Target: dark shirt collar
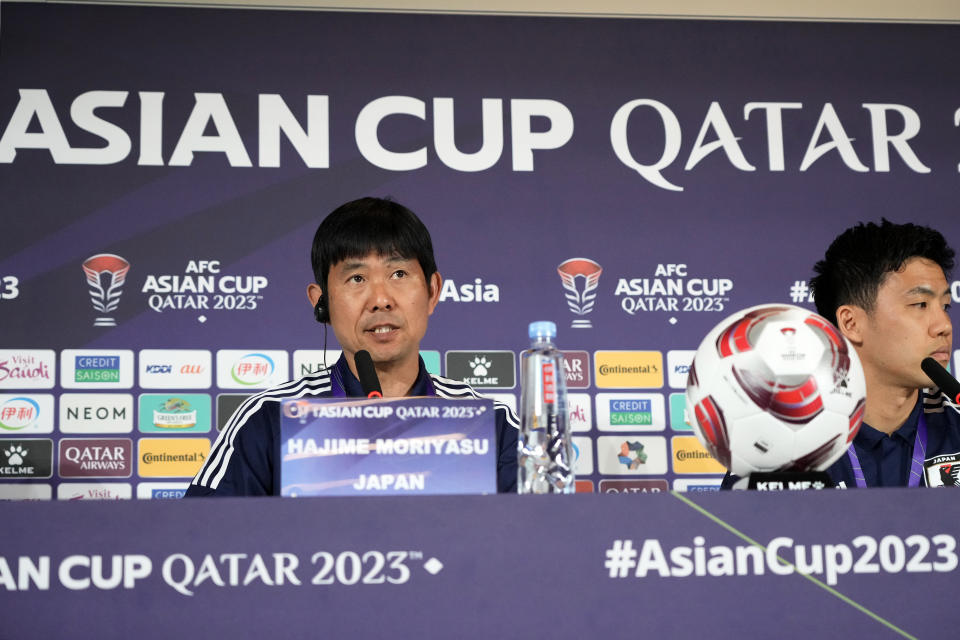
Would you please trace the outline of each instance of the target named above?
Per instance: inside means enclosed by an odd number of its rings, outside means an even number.
[[[347,363],[345,354],[342,355],[332,369],[331,381],[333,396],[362,397],[366,396],[358,379],[351,371]],[[419,366],[418,377],[407,396],[433,396],[435,392],[423,360],[418,356]]]
[[[912,411],[904,423],[890,435],[878,430],[863,422],[854,442],[863,449],[870,449],[880,445],[881,441],[887,437],[899,439],[909,444],[913,444],[917,428],[919,416],[922,409],[922,394],[918,394],[918,399]]]

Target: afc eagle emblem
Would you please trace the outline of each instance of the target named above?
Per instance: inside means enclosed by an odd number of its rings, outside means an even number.
[[[942,455],[926,460],[924,464],[925,468],[927,484],[930,487],[956,487],[960,486],[960,452],[954,454]]]
[[[590,313],[593,309],[602,268],[597,262],[584,258],[573,258],[565,261],[558,266],[557,270],[564,288],[568,307],[572,313],[580,317],[572,321],[571,328],[593,328],[590,320],[582,317]]]

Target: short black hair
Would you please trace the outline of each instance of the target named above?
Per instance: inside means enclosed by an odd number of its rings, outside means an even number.
[[[315,281],[327,292],[327,279],[332,266],[346,259],[363,257],[374,251],[381,255],[398,255],[405,259],[416,259],[422,268],[429,289],[431,285],[431,277],[437,270],[431,238],[427,228],[413,212],[402,205],[389,199],[365,197],[341,205],[327,216],[317,228],[312,245],[311,260]]]
[[[889,273],[897,271],[911,258],[925,258],[939,265],[948,279],[954,264],[954,252],[947,244],[942,234],[931,228],[910,223],[896,224],[882,218],[880,223],[860,223],[844,231],[830,245],[823,260],[818,261],[814,267],[816,275],[810,281],[818,313],[836,324],[836,311],[840,306],[852,304],[872,313],[879,289]]]

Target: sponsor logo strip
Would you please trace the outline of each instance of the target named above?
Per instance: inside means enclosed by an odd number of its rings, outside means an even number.
[[[515,355],[513,351],[446,351],[445,356],[446,377],[463,382],[477,388],[504,388],[511,389],[516,386]]]
[[[664,431],[666,421],[663,395],[658,393],[647,394],[633,393],[598,393],[595,398],[596,404],[597,428],[602,431],[637,432]]]
[[[140,439],[138,445],[138,475],[145,478],[191,478],[196,475],[209,453],[210,441],[205,438],[145,438]]]
[[[129,350],[84,350],[65,349],[60,353],[61,371],[61,387],[68,389],[130,389],[133,385],[134,372],[133,365],[133,352]]]
[[[212,382],[212,359],[210,350],[166,350],[144,349],[139,352],[139,387],[146,389],[205,389],[210,387]]]
[[[64,438],[59,441],[59,464],[60,476],[64,478],[84,477],[97,478],[123,478],[130,477],[132,472],[132,440],[128,438]]]
[[[56,356],[54,350],[30,350],[0,349],[0,389],[49,389],[55,386]]]
[[[596,351],[594,355],[596,383],[596,388],[662,388],[664,383],[663,368],[663,359],[661,351]]]
[[[65,393],[60,396],[59,426],[61,432],[74,434],[95,433],[128,433],[132,431],[133,421],[133,398],[131,394],[87,394]]]
[[[209,432],[212,426],[212,408],[210,394],[143,394],[139,396],[138,431],[146,433],[159,433],[176,434]]]
[[[615,436],[601,436],[597,438],[597,454],[599,473],[605,475],[663,475],[667,473],[667,450],[665,437],[652,436],[617,435]]]
[[[54,428],[54,399],[52,394],[0,394],[0,436],[53,433]]]
[[[57,489],[57,500],[128,500],[132,498],[132,486],[128,483],[60,483]]]
[[[699,474],[703,473],[722,474],[726,472],[726,468],[706,451],[695,436],[675,436],[671,438],[673,472],[680,474]]]

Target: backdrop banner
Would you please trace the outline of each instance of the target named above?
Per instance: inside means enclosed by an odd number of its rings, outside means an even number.
[[[800,23],[403,14],[109,6],[4,2],[0,8],[0,209],[0,495],[13,498],[176,497],[206,456],[216,433],[244,395],[334,362],[337,340],[316,323],[304,289],[314,279],[308,256],[318,221],[338,205],[363,195],[390,196],[417,212],[431,232],[444,285],[422,348],[427,367],[515,404],[519,394],[517,366],[530,320],[554,320],[567,361],[580,490],[618,494],[715,488],[722,469],[704,454],[684,420],[683,391],[691,355],[710,328],[738,309],[772,301],[814,308],[806,282],[833,237],[854,222],[884,218],[934,225],[957,245],[960,226],[954,207],[960,192],[960,84],[949,82],[957,25]],[[642,465],[622,461],[623,449],[644,452]]]
[[[956,585],[958,525],[952,492],[892,489],[859,492],[666,494],[624,498],[604,496],[426,496],[363,498],[267,498],[79,503],[20,503],[4,507],[6,534],[0,561],[0,584],[4,589],[4,636],[16,638],[71,638],[78,629],[141,638],[200,637],[475,638],[544,636],[616,638],[634,636],[736,638],[751,637],[931,637],[956,626],[960,616],[945,596]]]

